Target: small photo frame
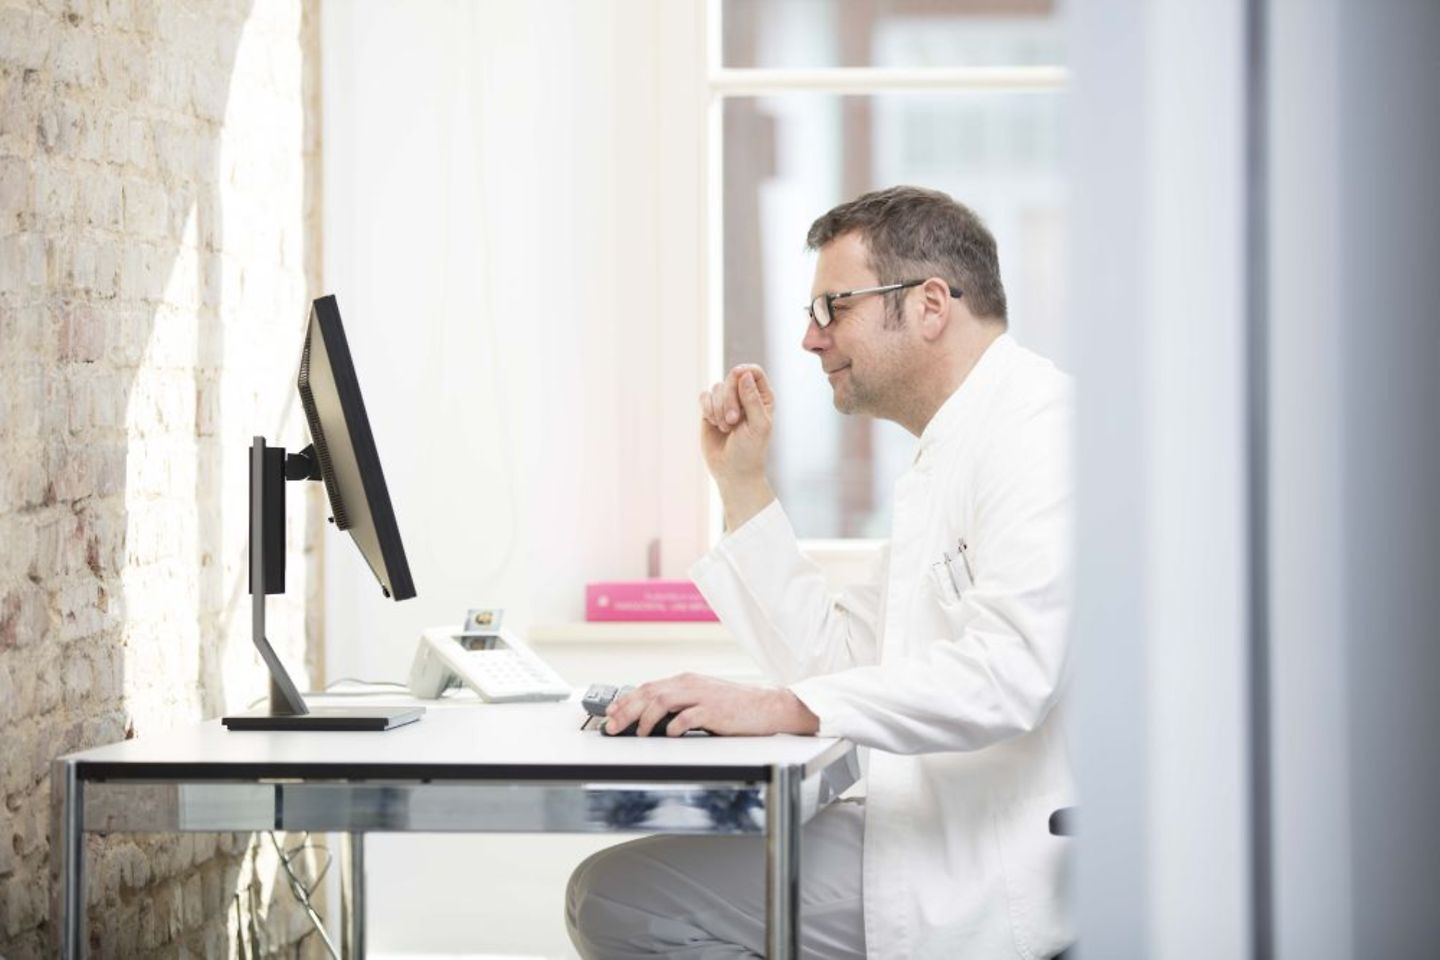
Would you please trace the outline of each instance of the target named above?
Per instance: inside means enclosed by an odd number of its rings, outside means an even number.
[[[503,610],[499,608],[472,608],[467,611],[462,625],[461,636],[472,637],[494,636],[499,634],[503,617]]]

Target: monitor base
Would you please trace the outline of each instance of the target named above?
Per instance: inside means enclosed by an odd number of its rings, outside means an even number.
[[[230,730],[375,731],[389,730],[417,721],[425,711],[425,707],[312,707],[308,713],[299,715],[274,715],[263,709],[222,718],[222,724]]]

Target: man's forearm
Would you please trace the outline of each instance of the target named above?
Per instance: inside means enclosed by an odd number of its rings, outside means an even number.
[[[758,480],[737,481],[721,484],[717,484],[724,508],[726,531],[733,531],[742,526],[776,499],[773,491],[765,478],[761,476]]]
[[[788,687],[775,690],[777,713],[776,732],[800,735],[813,735],[819,731],[819,719]]]

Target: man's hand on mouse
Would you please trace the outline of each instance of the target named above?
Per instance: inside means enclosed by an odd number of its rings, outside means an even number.
[[[777,733],[814,734],[819,728],[818,718],[788,689],[744,685],[695,674],[687,673],[665,679],[643,684],[619,697],[607,708],[605,729],[607,734],[623,730],[638,719],[637,736],[648,736],[652,728],[667,714],[675,714],[666,731],[667,736],[675,737],[697,728],[719,735],[767,735]]]
[[[700,394],[702,452],[708,469],[715,480],[725,507],[727,529],[736,529],[776,498],[765,477],[765,463],[773,425],[774,397],[763,369],[754,364],[743,364],[732,369],[725,379]]]

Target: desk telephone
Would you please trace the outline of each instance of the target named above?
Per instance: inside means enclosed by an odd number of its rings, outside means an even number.
[[[570,686],[514,633],[499,628],[498,615],[491,611],[471,610],[461,630],[450,627],[433,628],[423,632],[410,673],[409,684],[413,696],[430,699],[438,698],[447,689],[462,685],[471,689],[485,702],[558,701],[568,699],[572,693]]]
[[[446,627],[432,628],[423,632],[411,670],[408,684],[414,697],[437,699],[450,687],[467,686],[486,702],[554,701],[569,699],[572,691],[568,684],[516,635],[499,627],[500,611],[471,609],[460,631]],[[602,725],[609,703],[632,687],[594,684],[587,689],[580,702],[587,716],[586,726]],[[650,736],[664,736],[674,713],[666,714],[652,730]],[[635,736],[638,719],[617,735]]]

